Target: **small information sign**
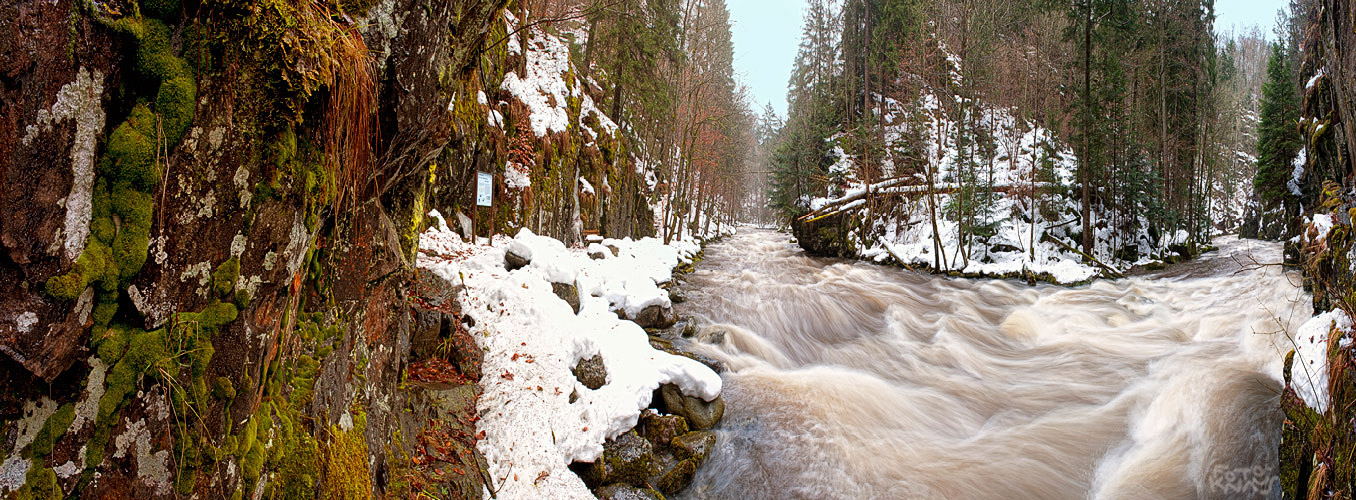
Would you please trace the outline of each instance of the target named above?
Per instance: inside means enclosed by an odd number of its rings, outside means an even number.
[[[477,179],[477,195],[476,200],[478,206],[483,206],[488,207],[492,205],[493,177],[491,173],[478,172]]]

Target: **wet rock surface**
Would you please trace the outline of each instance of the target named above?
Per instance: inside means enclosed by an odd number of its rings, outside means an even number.
[[[614,484],[595,490],[595,493],[599,500],[663,500],[663,496],[651,489],[646,488],[644,489],[628,485]]]
[[[663,401],[668,410],[687,419],[693,429],[707,429],[715,426],[724,415],[725,405],[723,399],[719,396],[710,402],[704,401],[700,398],[684,395],[676,385],[670,384],[663,384],[660,389]]]
[[[644,328],[651,329],[662,329],[672,327],[678,319],[671,306],[655,304],[646,307],[640,311],[632,321]]]

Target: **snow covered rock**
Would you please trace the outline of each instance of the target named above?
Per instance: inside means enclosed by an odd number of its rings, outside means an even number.
[[[677,320],[677,316],[673,311],[671,306],[667,306],[662,304],[653,304],[644,308],[635,318],[631,318],[634,322],[644,328],[652,328],[661,329],[671,327]]]
[[[573,283],[564,283],[552,282],[553,293],[566,302],[576,314],[580,312],[580,298],[577,284]]]
[[[683,416],[694,429],[707,429],[715,426],[723,416],[725,405],[722,398],[717,397],[710,401],[706,401],[700,398],[686,395],[678,386],[671,384],[664,384],[660,390],[664,402],[669,411],[677,415]]]
[[[508,249],[505,254],[505,268],[510,271],[516,270],[525,267],[530,264],[530,253],[526,256],[521,255],[513,249]]]
[[[599,354],[580,360],[571,371],[578,381],[586,387],[592,390],[598,390],[607,383],[608,374],[602,358]]]
[[[1335,330],[1339,338],[1347,332],[1352,331],[1353,321],[1345,312],[1339,309],[1334,310],[1315,316],[1303,324],[1296,333],[1294,340],[1295,346],[1295,353],[1291,367],[1291,386],[1299,397],[1311,408],[1320,413],[1326,412],[1330,401],[1328,390],[1329,384],[1329,368],[1328,364],[1329,338]]]

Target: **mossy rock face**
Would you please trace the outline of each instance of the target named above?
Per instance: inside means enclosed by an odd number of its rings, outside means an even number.
[[[170,143],[177,143],[192,123],[195,113],[197,89],[191,74],[183,70],[178,76],[163,81],[157,94],[155,103],[162,119],[163,137]]]
[[[319,484],[320,497],[330,499],[366,499],[372,496],[371,472],[368,459],[368,447],[363,434],[366,424],[366,417],[360,414],[354,418],[354,426],[346,431],[334,425],[330,429],[330,440],[323,448],[323,477]]]
[[[178,16],[181,9],[181,2],[178,0],[140,0],[141,8],[143,13],[149,15],[162,19],[172,19]]]
[[[213,285],[214,290],[221,296],[226,296],[235,288],[235,283],[239,275],[240,262],[238,257],[233,257],[222,263],[212,274]]]
[[[74,406],[71,402],[61,406],[61,407],[45,421],[43,426],[35,438],[25,451],[25,455],[31,458],[39,459],[51,453],[55,444],[65,433],[70,426],[74,418]]]
[[[149,109],[142,105],[137,105],[128,120],[117,126],[109,137],[104,163],[104,174],[120,182],[124,182],[143,190],[148,190],[159,181],[159,172],[154,163],[157,145],[154,130],[155,120]]]
[[[41,462],[35,460],[30,465],[25,477],[25,482],[18,490],[11,492],[7,498],[18,500],[60,500],[64,498],[63,491],[58,482],[54,469],[43,467]]]

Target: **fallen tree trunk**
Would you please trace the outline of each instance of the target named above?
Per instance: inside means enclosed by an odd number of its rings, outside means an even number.
[[[940,185],[930,188],[923,184],[900,185],[896,183],[886,186],[889,182],[906,180],[901,178],[876,184],[865,190],[853,193],[830,201],[819,208],[800,217],[801,220],[814,220],[864,205],[864,199],[886,196],[953,194],[959,191],[963,188],[956,184],[948,184]],[[1030,189],[1030,186],[1000,185],[996,186],[971,188],[978,192],[984,192],[1010,194],[1020,189]],[[1044,184],[1037,184],[1036,188],[1044,187]]]

